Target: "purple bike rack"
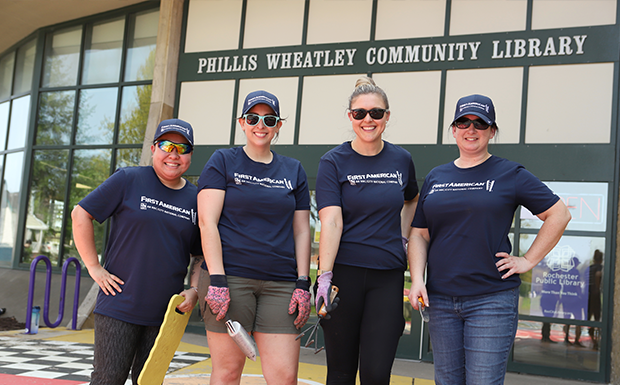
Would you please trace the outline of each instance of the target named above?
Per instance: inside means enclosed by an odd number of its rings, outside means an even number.
[[[51,324],[49,320],[49,304],[50,298],[51,276],[52,270],[50,261],[48,257],[43,255],[39,255],[32,261],[30,269],[30,282],[27,309],[26,318],[26,329],[30,335],[31,325],[31,320],[36,273],[36,266],[40,261],[44,261],[46,265],[46,284],[44,310],[43,315],[43,319],[46,325],[51,328],[56,328],[63,319],[67,274],[68,268],[71,262],[74,262],[76,267],[76,275],[74,300],[73,307],[72,330],[76,330],[77,319],[79,300],[79,293],[81,274],[81,265],[77,259],[73,257],[68,258],[64,263],[62,269],[62,279],[58,317],[55,323]]]

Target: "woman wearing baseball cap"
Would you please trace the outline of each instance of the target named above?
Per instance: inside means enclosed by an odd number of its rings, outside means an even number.
[[[73,237],[79,253],[91,276],[100,287],[95,310],[95,348],[91,384],[125,384],[129,371],[135,384],[153,346],[163,320],[169,300],[174,293],[186,298],[177,308],[182,312],[192,311],[198,299],[197,290],[199,273],[198,262],[202,260],[200,234],[195,214],[197,210],[196,187],[182,176],[190,167],[193,148],[193,130],[190,124],[179,119],[163,120],[158,126],[151,149],[153,166],[120,168],[98,187],[80,201],[72,211]],[[101,266],[95,243],[93,220],[100,223],[112,217],[110,234],[104,256],[105,265]],[[184,282],[191,256],[195,256],[191,266],[190,289],[184,290]]]
[[[238,322],[254,336],[260,355],[263,374],[268,384],[296,384],[301,342],[294,340],[310,314],[309,272],[310,252],[310,235],[309,218],[310,200],[306,174],[300,161],[274,153],[270,147],[282,125],[279,102],[276,96],[266,91],[255,91],[247,95],[238,121],[247,138],[246,146],[216,150],[205,166],[198,181],[198,210],[205,257],[199,285],[200,299],[212,361],[211,382],[219,384],[238,384],[245,364],[245,355],[227,333],[225,322],[227,318]]]
[[[520,274],[527,272],[539,263],[556,245],[571,217],[562,200],[537,178],[520,164],[489,154],[488,143],[497,133],[494,105],[490,98],[480,95],[471,95],[459,99],[454,118],[450,126],[459,150],[459,157],[454,161],[434,168],[425,179],[410,234],[408,255],[412,282],[409,298],[414,308],[418,310],[418,299],[422,297],[429,315],[429,330],[434,358],[435,380],[436,384],[503,384],[507,362],[517,329]],[[515,211],[522,204],[544,222],[529,250],[521,257],[511,255],[512,248],[508,236]]]

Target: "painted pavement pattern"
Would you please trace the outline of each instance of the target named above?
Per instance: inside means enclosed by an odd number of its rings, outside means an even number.
[[[88,383],[92,372],[93,352],[93,345],[73,342],[49,340],[26,340],[22,338],[10,336],[0,336],[0,374],[5,374],[53,380],[58,380],[77,381],[77,383]],[[168,369],[168,373],[178,370],[209,358],[209,354],[190,353],[177,351]],[[0,379],[0,385],[6,382],[4,375]],[[46,383],[54,383],[50,381]]]

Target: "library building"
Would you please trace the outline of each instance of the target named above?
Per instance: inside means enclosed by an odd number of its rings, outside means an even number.
[[[347,114],[348,100],[359,77],[368,76],[388,94],[391,116],[382,137],[412,154],[419,187],[433,167],[456,160],[460,154],[450,128],[458,98],[479,93],[493,99],[499,132],[489,143],[490,153],[522,164],[561,198],[573,216],[556,247],[534,268],[520,277],[517,333],[508,362],[508,371],[603,383],[620,383],[620,280],[615,263],[619,251],[620,123],[620,0],[211,0],[111,1],[39,0],[2,2],[0,30],[0,270],[28,271],[36,256],[46,255],[58,276],[69,257],[80,259],[72,235],[71,209],[119,168],[151,164],[151,142],[161,119],[180,118],[193,125],[195,146],[186,179],[195,184],[205,164],[216,149],[245,145],[245,136],[238,121],[246,94],[264,89],[278,96],[283,123],[273,151],[300,160],[307,174],[311,198],[312,255],[317,256],[320,227],[315,198],[316,179],[320,157],[332,148],[355,137]],[[427,327],[403,294],[403,313],[406,320],[396,357],[433,362],[433,351]],[[516,209],[509,236],[513,255],[524,256],[543,223],[523,206]],[[95,240],[102,262],[110,223],[95,224]],[[405,272],[405,292],[412,283]]]

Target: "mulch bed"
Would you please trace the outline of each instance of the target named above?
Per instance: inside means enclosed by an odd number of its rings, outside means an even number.
[[[9,317],[3,316],[1,317],[0,318],[0,331],[5,331],[16,330],[25,329],[25,323],[19,322],[14,318],[16,317]]]

